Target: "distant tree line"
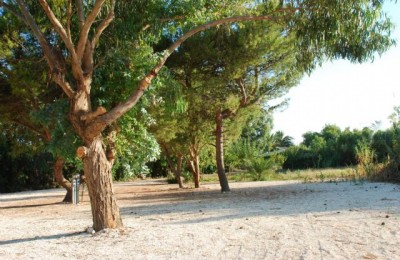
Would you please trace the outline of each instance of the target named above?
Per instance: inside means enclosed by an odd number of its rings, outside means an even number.
[[[340,128],[334,125],[328,125],[323,128],[321,132],[308,132],[303,135],[303,140],[300,145],[291,147],[285,151],[285,155],[286,159],[283,165],[283,169],[297,169],[318,168],[343,167],[357,164],[356,151],[358,147],[371,143],[373,132],[370,128],[365,128],[361,130],[354,130],[346,129],[342,131]]]
[[[385,130],[374,130],[366,127],[361,130],[345,128],[345,131],[334,125],[326,125],[321,132],[308,132],[304,134],[302,143],[298,145],[289,147],[284,153],[285,160],[282,166],[285,169],[289,169],[294,170],[298,169],[317,168],[342,167],[353,166],[360,164],[367,150],[371,158],[373,164],[381,166],[376,168],[374,175],[384,174],[384,179],[393,180],[400,180],[399,176],[400,162],[400,119],[400,107],[396,107],[390,118],[392,122],[392,126]]]

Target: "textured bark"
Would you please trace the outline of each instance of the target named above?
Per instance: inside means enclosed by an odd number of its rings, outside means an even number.
[[[97,231],[107,228],[118,228],[123,227],[122,218],[121,220],[120,212],[113,189],[112,182],[112,172],[111,174],[112,164],[107,159],[103,146],[102,137],[98,136],[88,145],[89,153],[83,160],[84,166],[85,181],[87,186],[90,199],[93,221],[93,228]]]
[[[64,160],[61,158],[57,158],[54,165],[54,176],[57,183],[61,186],[66,189],[67,192],[63,200],[63,202],[66,202],[71,203],[72,201],[72,186],[70,182],[66,179],[64,177],[63,172]]]
[[[93,221],[93,228],[97,231],[107,228],[118,228],[123,227],[123,225],[113,188],[112,179],[112,173],[113,159],[108,161],[102,135],[98,134],[94,137],[89,139],[87,136],[94,136],[94,133],[90,133],[86,126],[85,115],[91,115],[94,113],[91,108],[90,96],[86,90],[90,90],[90,86],[91,80],[87,79],[80,87],[81,91],[77,91],[72,102],[70,114],[70,120],[76,131],[84,141],[84,145],[79,148],[77,153],[82,155],[85,178],[85,182],[87,187],[90,199]],[[79,151],[84,151],[84,153],[79,153]]]
[[[215,117],[216,129],[215,133],[216,141],[216,157],[217,171],[222,192],[229,192],[230,188],[228,182],[225,172],[224,160],[223,133],[223,115],[221,111],[222,110],[217,110],[216,113]]]

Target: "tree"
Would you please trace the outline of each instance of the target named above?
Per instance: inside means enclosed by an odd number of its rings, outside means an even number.
[[[302,50],[297,58],[305,68],[310,70],[327,58],[345,58],[355,61],[363,61],[371,57],[376,51],[383,52],[392,44],[389,34],[392,24],[380,12],[382,2],[378,1],[307,0],[263,2],[242,6],[235,6],[230,1],[222,10],[218,1],[207,5],[200,1],[194,3],[153,1],[147,3],[124,1],[104,0],[55,2],[49,5],[46,0],[39,0],[40,8],[33,3],[23,0],[7,1],[1,0],[0,5],[8,14],[16,15],[30,29],[38,44],[49,67],[52,79],[64,92],[70,103],[69,119],[77,135],[81,138],[83,144],[76,152],[82,160],[91,203],[94,229],[115,228],[123,226],[117,203],[112,186],[111,171],[115,157],[106,155],[106,149],[103,145],[103,131],[134,107],[160,71],[168,58],[184,41],[197,33],[221,24],[260,20],[287,24],[287,31],[294,31],[297,36],[296,46]],[[137,81],[133,91],[126,100],[106,110],[103,106],[92,109],[91,91],[101,86],[92,85],[94,73],[104,52],[105,38],[128,38],[132,34],[128,28],[136,28],[140,27],[144,30],[154,25],[154,31],[160,24],[160,19],[155,19],[155,14],[161,10],[169,10],[161,14],[175,15],[175,10],[182,11],[181,7],[189,7],[189,13],[183,13],[183,17],[193,29],[183,34],[184,26],[176,27],[177,23],[167,23],[159,29],[159,34],[168,29],[178,31],[176,41],[160,55],[159,61],[143,76]],[[51,38],[46,38],[42,30],[45,26],[51,29]],[[134,21],[140,14],[150,20]],[[48,19],[36,19],[44,13]],[[140,7],[150,8],[141,12]],[[216,19],[210,22],[206,22],[209,18]],[[190,13],[193,9],[201,11]],[[174,19],[169,16],[168,21]]]
[[[288,89],[296,84],[302,74],[296,66],[295,55],[296,51],[293,46],[293,38],[291,34],[282,35],[284,27],[275,25],[261,25],[254,22],[237,27],[227,26],[221,26],[217,29],[213,29],[196,36],[182,44],[178,51],[173,54],[167,65],[178,80],[189,90],[188,95],[201,96],[202,100],[207,102],[207,108],[192,108],[200,111],[194,114],[197,118],[205,116],[215,124],[214,137],[217,170],[222,192],[230,191],[225,173],[224,156],[224,146],[228,140],[233,141],[238,138],[245,122],[245,118],[249,116],[252,112],[241,112],[256,110],[255,106],[267,106],[267,102],[284,94]],[[239,118],[241,117],[242,124],[235,124],[235,128],[226,126],[226,122],[230,120],[230,125]],[[238,56],[237,50],[242,50]]]

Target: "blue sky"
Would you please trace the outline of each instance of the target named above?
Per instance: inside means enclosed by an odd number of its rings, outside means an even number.
[[[355,64],[342,60],[327,62],[317,69],[309,76],[305,76],[297,87],[293,88],[285,97],[290,99],[288,106],[284,111],[274,113],[274,130],[281,130],[287,135],[294,137],[296,143],[302,142],[302,135],[308,131],[319,132],[327,124],[335,124],[343,129],[347,127],[360,129],[364,127],[370,127],[376,121],[382,121],[381,128],[386,128],[390,125],[388,117],[393,111],[393,106],[400,106],[400,3],[387,3],[385,8],[392,20],[396,25],[394,36],[398,42],[397,46],[393,47],[381,56],[377,56],[373,63]]]

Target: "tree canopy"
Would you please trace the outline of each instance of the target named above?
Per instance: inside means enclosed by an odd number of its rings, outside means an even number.
[[[139,102],[146,90],[150,91],[161,82],[164,65],[170,56],[188,39],[211,28],[229,24],[232,29],[239,28],[247,23],[256,21],[267,25],[276,24],[282,26],[281,37],[293,36],[297,67],[304,71],[311,71],[325,60],[343,58],[356,62],[362,62],[373,58],[373,53],[383,53],[394,41],[389,37],[393,25],[381,10],[383,1],[367,0],[360,1],[328,0],[252,1],[158,1],[119,1],[115,0],[71,1],[40,1],[16,0],[10,1],[0,0],[0,13],[6,23],[12,19],[17,19],[21,26],[9,40],[17,43],[19,39],[32,39],[34,52],[41,56],[40,64],[47,67],[48,78],[61,89],[69,104],[68,118],[82,145],[77,149],[77,155],[83,160],[83,167],[91,200],[94,230],[122,227],[122,222],[116,200],[112,190],[111,172],[115,161],[113,139],[115,132],[111,127],[133,108],[138,106]],[[165,34],[173,35],[170,45],[159,51],[155,48]],[[108,107],[102,106],[101,99],[94,99],[100,90],[105,87],[104,92],[108,94],[115,102],[103,102]],[[2,68],[9,73],[17,69],[12,63],[2,60]],[[2,53],[7,53],[7,49],[14,45],[7,43],[2,46]],[[108,84],[102,80],[96,80],[105,74],[112,84]],[[108,69],[98,75],[103,66]],[[6,72],[1,72],[2,78],[7,77]],[[116,71],[111,68],[126,68]]]

